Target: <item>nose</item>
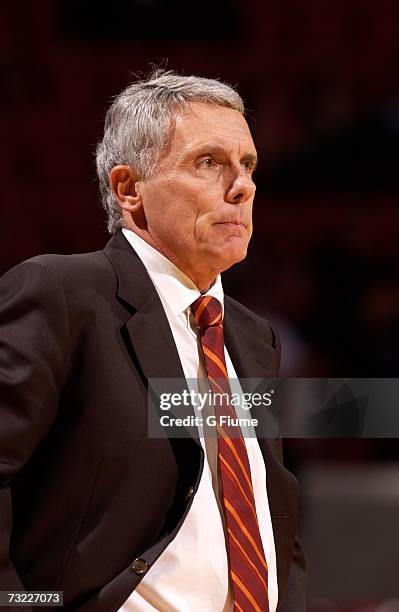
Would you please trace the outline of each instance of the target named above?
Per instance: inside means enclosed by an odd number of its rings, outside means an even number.
[[[243,203],[254,195],[256,188],[251,175],[245,169],[241,168],[236,171],[233,177],[226,193],[225,200],[230,203],[237,204]]]

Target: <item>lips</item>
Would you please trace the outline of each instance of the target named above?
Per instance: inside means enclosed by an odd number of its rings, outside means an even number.
[[[221,222],[214,225],[219,227],[221,231],[230,236],[234,236],[242,238],[243,235],[247,232],[247,228],[242,223],[230,222]]]
[[[242,222],[238,221],[225,221],[223,222],[219,222],[215,224],[218,225],[222,225],[234,227],[240,227],[244,228],[246,227]]]

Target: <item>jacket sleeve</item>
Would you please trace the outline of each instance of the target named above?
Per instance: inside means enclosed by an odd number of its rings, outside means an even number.
[[[10,541],[13,525],[12,498],[12,482],[47,433],[56,415],[59,392],[62,382],[65,361],[67,357],[68,319],[64,293],[51,272],[41,264],[30,261],[19,265],[8,272],[0,279],[0,590],[20,590],[24,588],[13,564],[10,552]]]

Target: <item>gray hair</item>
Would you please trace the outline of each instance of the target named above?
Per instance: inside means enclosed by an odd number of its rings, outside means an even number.
[[[113,234],[122,224],[122,212],[109,183],[109,175],[113,167],[120,164],[128,165],[135,169],[142,181],[148,180],[155,172],[158,159],[167,142],[173,125],[173,121],[180,110],[190,102],[209,103],[233,109],[244,113],[243,101],[237,92],[230,86],[218,80],[191,76],[181,76],[172,71],[155,70],[148,78],[134,82],[116,96],[106,115],[103,139],[98,144],[96,150],[96,163],[103,205],[108,217],[108,231]]]

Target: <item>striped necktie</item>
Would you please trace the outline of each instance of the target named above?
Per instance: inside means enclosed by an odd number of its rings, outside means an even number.
[[[233,592],[235,612],[268,612],[268,569],[259,530],[249,461],[245,444],[240,428],[230,424],[217,425],[218,449],[218,466],[222,488],[222,502],[227,526],[227,546],[230,578]],[[228,398],[231,394],[224,354],[224,342],[222,318],[222,306],[218,300],[210,296],[201,296],[191,306],[199,331],[206,369],[212,393],[223,394]],[[236,419],[236,413],[228,400],[214,403],[216,420],[220,423],[221,415]]]

